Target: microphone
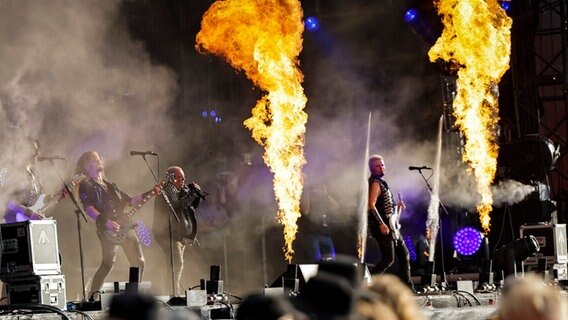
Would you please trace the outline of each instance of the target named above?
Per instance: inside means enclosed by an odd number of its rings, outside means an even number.
[[[408,169],[412,171],[413,170],[432,170],[432,168],[431,167],[423,166],[419,167],[413,166],[409,166]]]
[[[56,156],[39,156],[35,159],[37,159],[37,161],[44,161],[61,160],[65,160],[65,158],[64,157]]]
[[[209,193],[206,192],[195,186],[195,183],[191,183],[187,185],[184,187],[186,193],[189,194],[191,193],[199,198],[200,198],[205,201],[208,199],[206,199],[209,194]]]
[[[157,156],[158,154],[152,151],[130,151],[130,154],[131,156],[142,155],[142,156],[149,155]]]

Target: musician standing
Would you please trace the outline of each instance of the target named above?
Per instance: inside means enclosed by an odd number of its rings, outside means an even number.
[[[395,206],[392,194],[388,185],[382,178],[385,174],[385,163],[383,157],[379,155],[372,155],[369,160],[369,167],[371,175],[368,180],[369,187],[368,192],[368,227],[373,237],[377,241],[381,251],[382,259],[371,271],[372,274],[381,274],[393,264],[396,254],[399,264],[399,276],[409,287],[413,289],[413,284],[411,280],[411,274],[409,252],[402,238],[395,239],[393,235],[393,230],[389,229],[388,222],[395,212]],[[403,201],[396,205],[400,211],[405,208]]]
[[[21,150],[24,161],[14,165],[10,168],[7,167],[0,169],[0,186],[3,191],[7,193],[6,209],[4,213],[4,218],[6,223],[10,223],[29,220],[37,220],[43,217],[29,208],[36,203],[43,191],[43,188],[36,173],[35,167],[39,153],[39,144],[37,140],[27,136],[25,143],[22,144]]]
[[[91,301],[95,299],[95,294],[99,293],[105,279],[112,269],[116,260],[116,254],[119,245],[113,243],[106,236],[106,232],[120,232],[121,225],[112,219],[114,214],[123,212],[126,207],[142,204],[151,196],[161,191],[159,185],[154,186],[153,189],[135,197],[130,196],[121,190],[113,183],[106,179],[104,172],[104,164],[97,151],[89,151],[82,154],[77,162],[75,174],[83,174],[86,178],[82,180],[79,186],[79,197],[87,214],[96,221],[97,233],[102,249],[102,259],[101,264],[94,276],[89,296]],[[133,228],[128,231],[125,239],[120,245],[123,249],[131,266],[139,268],[139,274],[142,279],[145,263],[140,242]]]
[[[157,243],[168,258],[163,262],[167,262],[167,268],[169,277],[163,279],[171,279],[172,266],[170,264],[172,257],[173,261],[173,269],[175,285],[174,296],[181,290],[181,280],[184,263],[183,257],[187,244],[192,244],[196,238],[197,230],[197,223],[195,217],[195,210],[199,205],[201,199],[194,194],[191,190],[199,190],[199,186],[195,183],[185,184],[185,174],[181,167],[177,166],[171,166],[167,170],[168,181],[163,189],[163,196],[155,198],[153,230],[154,237]],[[168,281],[163,281],[161,290],[165,290],[165,285]],[[167,198],[172,207],[168,205],[165,198]]]

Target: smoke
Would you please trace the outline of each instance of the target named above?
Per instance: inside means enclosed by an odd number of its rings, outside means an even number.
[[[185,285],[196,285],[200,278],[207,278],[208,264],[221,264],[232,276],[227,283],[240,290],[244,278],[258,288],[286,269],[278,241],[283,235],[273,231],[277,226],[271,174],[262,163],[262,152],[243,125],[260,94],[244,76],[238,75],[224,62],[186,50],[182,77],[184,105],[170,118],[170,109],[178,93],[178,76],[166,67],[154,63],[143,42],[133,39],[126,27],[120,1],[71,0],[37,1],[5,0],[0,2],[0,112],[1,137],[0,169],[20,163],[26,158],[25,136],[38,137],[43,155],[60,155],[67,158],[67,162],[56,162],[56,169],[61,172],[71,171],[78,156],[86,150],[97,149],[105,158],[108,177],[132,195],[147,191],[153,183],[145,163],[140,158],[126,157],[128,150],[152,150],[160,153],[163,166],[178,164],[184,166],[188,181],[197,181],[210,195],[208,202],[219,196],[214,184],[218,171],[232,171],[238,178],[237,205],[227,210],[231,221],[220,227],[226,239],[208,242],[205,229],[199,237],[203,247],[188,248]],[[320,34],[305,34],[300,67],[305,75],[308,120],[306,137],[307,181],[324,182],[342,208],[333,217],[338,224],[349,225],[363,191],[361,167],[366,162],[365,149],[368,114],[372,110],[370,152],[384,155],[386,163],[386,179],[394,193],[401,192],[408,208],[401,217],[403,228],[422,212],[416,206],[427,202],[428,188],[418,172],[407,170],[408,166],[434,166],[436,123],[442,109],[438,71],[429,65],[412,32],[401,20],[404,10],[385,12],[385,4],[374,2],[363,16],[333,15],[321,19]],[[474,205],[477,198],[472,178],[452,160],[443,159],[439,196],[445,205]],[[60,230],[67,231],[62,251],[69,289],[79,289],[76,222],[72,205],[67,201],[54,212]],[[100,259],[94,226],[83,228],[87,279],[93,275]],[[42,180],[51,193],[60,185],[53,168],[43,161],[39,166]],[[223,122],[200,125],[201,111],[209,107],[222,114]],[[127,279],[125,255],[119,254],[116,268],[108,280]],[[168,259],[163,253],[153,256],[145,250],[146,261],[157,266],[146,270],[163,270]],[[265,260],[271,261],[262,280],[256,282],[250,268],[265,268]],[[506,184],[501,191],[505,197],[512,190],[527,190],[526,186]],[[236,156],[244,152],[251,153],[252,166],[243,165]],[[143,208],[138,215],[151,226],[150,209]],[[159,45],[177,52],[178,46],[165,38]],[[189,16],[197,31],[201,15],[187,11]],[[196,120],[190,119],[190,108],[195,108]],[[181,163],[172,163],[171,159],[182,159]],[[242,270],[242,277],[231,274]],[[265,237],[260,248],[259,236]],[[224,156],[224,163],[214,161]],[[323,42],[321,32],[328,33]]]
[[[44,148],[42,152],[55,152],[74,157],[89,149],[96,149],[106,156],[107,163],[112,163],[130,146],[143,143],[147,146],[153,146],[168,138],[170,121],[165,116],[177,89],[175,74],[163,66],[154,65],[142,44],[130,37],[120,16],[120,1],[69,1],[61,0],[48,3],[25,1],[2,1],[0,9],[3,28],[0,32],[0,57],[4,65],[0,73],[0,99],[1,107],[0,120],[6,133],[2,142],[16,150],[25,136],[37,137]],[[2,154],[0,160],[5,164],[21,157],[17,152]]]
[[[536,186],[526,185],[514,180],[505,180],[498,183],[498,184],[492,187],[492,191],[494,206],[500,207],[505,204],[511,205],[520,202],[526,198],[530,194],[536,191]]]
[[[443,188],[441,197],[446,205],[464,208],[471,211],[476,211],[476,206],[480,199],[480,197],[475,188],[475,179],[461,165],[454,168],[450,167],[445,170],[443,179],[444,183],[442,184]],[[502,180],[491,186],[491,191],[493,198],[493,207],[501,207],[504,205],[512,205],[521,202],[530,194],[536,191],[535,186],[529,185],[510,179]]]
[[[142,44],[129,36],[120,13],[121,1],[68,1],[62,0],[49,2],[21,1],[8,1],[0,2],[0,19],[2,26],[0,33],[0,60],[4,62],[0,73],[0,122],[3,134],[0,139],[4,150],[0,155],[1,166],[15,172],[30,159],[29,137],[38,139],[41,146],[40,152],[44,155],[57,154],[67,157],[66,168],[57,167],[57,171],[47,163],[39,165],[45,187],[51,192],[60,186],[59,175],[65,175],[65,170],[70,170],[74,162],[82,152],[93,149],[98,150],[104,157],[108,167],[123,156],[126,150],[134,146],[153,147],[167,139],[172,134],[168,128],[172,122],[165,116],[177,91],[176,78],[172,71],[162,66],[154,65]],[[2,192],[3,198],[10,194],[15,185],[9,183]],[[138,182],[129,175],[131,183]]]
[[[0,154],[0,169],[7,171],[0,201],[2,208],[6,200],[19,185],[13,182],[32,154],[29,137],[40,141],[42,155],[60,155],[66,157],[66,162],[56,162],[54,167],[45,162],[39,163],[38,168],[43,184],[49,193],[61,189],[60,176],[67,176],[79,155],[85,151],[94,149],[104,156],[110,178],[117,181],[122,188],[135,194],[150,188],[152,182],[141,160],[119,174],[113,173],[113,165],[127,154],[125,150],[138,148],[151,149],[171,138],[171,121],[166,115],[177,92],[176,75],[167,68],[153,63],[143,44],[130,36],[121,12],[122,1],[71,0],[33,1],[8,0],[0,2],[0,60],[2,64],[0,71],[0,124],[2,132],[0,140],[3,150]],[[51,212],[58,220],[60,234],[65,234],[70,241],[60,241],[68,274],[68,287],[75,289],[80,287],[77,280],[78,256],[74,210],[68,202]],[[88,225],[82,237],[88,239],[87,276],[91,276],[99,260],[98,246],[92,225]]]

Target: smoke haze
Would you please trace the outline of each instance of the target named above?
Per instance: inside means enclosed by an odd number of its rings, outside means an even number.
[[[189,1],[173,14],[160,2],[146,8],[147,1],[117,1],[74,0],[35,1],[5,0],[0,2],[0,122],[2,126],[0,168],[20,166],[31,150],[26,144],[27,135],[39,139],[42,155],[60,155],[67,159],[52,166],[47,162],[39,163],[38,170],[48,193],[60,189],[59,174],[68,177],[79,155],[88,150],[97,150],[105,159],[107,177],[133,196],[148,190],[154,181],[142,158],[127,156],[130,150],[151,150],[160,153],[160,172],[170,165],[183,166],[189,181],[197,181],[210,196],[198,213],[201,246],[188,247],[183,287],[195,286],[200,278],[207,278],[210,264],[223,265],[222,277],[230,276],[225,285],[239,294],[259,290],[286,269],[280,243],[282,236],[276,222],[276,207],[272,190],[272,176],[262,161],[262,152],[242,124],[261,95],[243,75],[236,73],[222,60],[194,53],[193,47],[201,16],[210,2]],[[366,176],[360,170],[367,161],[365,154],[368,114],[372,111],[370,154],[383,154],[386,164],[386,179],[394,194],[401,192],[409,209],[402,217],[402,225],[424,214],[418,205],[428,202],[428,188],[417,171],[408,171],[408,166],[434,166],[437,123],[441,110],[439,70],[428,64],[419,42],[402,20],[403,4],[374,2],[363,15],[323,15],[320,33],[304,33],[304,49],[300,57],[300,67],[305,75],[308,120],[306,138],[306,185],[326,183],[329,191],[342,207],[334,216],[339,225],[352,225]],[[74,299],[80,292],[79,253],[76,222],[73,206],[67,201],[52,212],[57,221],[70,299]],[[473,182],[463,166],[448,157],[442,160],[440,199],[444,204],[465,207],[474,206],[477,199]],[[89,223],[82,229],[87,282],[98,266],[100,251],[93,224]],[[530,189],[515,182],[505,182],[495,187],[495,203],[518,202]],[[148,280],[168,281],[152,275],[152,270],[165,270],[168,256],[152,248],[145,248]],[[127,280],[126,258],[119,252],[117,266],[106,281]],[[150,205],[137,214],[149,227],[152,223]],[[18,186],[6,184],[0,203]],[[220,123],[207,115],[213,109],[223,118]],[[149,157],[150,166],[156,171],[157,158]],[[354,235],[344,232],[339,238],[350,239]],[[242,159],[245,152],[250,158],[250,166]],[[180,31],[171,26],[182,20]]]

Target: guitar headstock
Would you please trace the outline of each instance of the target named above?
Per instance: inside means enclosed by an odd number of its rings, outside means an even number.
[[[174,184],[175,180],[176,182],[175,175],[175,174],[170,172],[166,172],[164,179],[162,181],[165,183],[161,186],[163,186],[168,183]]]
[[[78,173],[80,174],[76,174],[71,177],[71,185],[77,185],[81,183],[86,177],[83,173]]]

